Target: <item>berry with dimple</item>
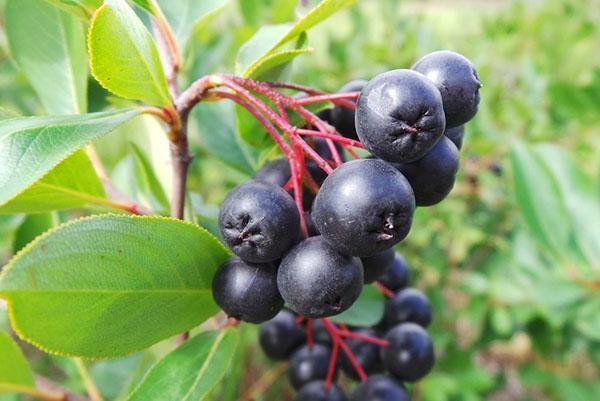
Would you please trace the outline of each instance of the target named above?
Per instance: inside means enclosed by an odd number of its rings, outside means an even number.
[[[398,253],[396,253],[393,263],[389,266],[383,275],[378,278],[378,281],[382,284],[387,288],[395,292],[407,286],[409,281],[410,275],[409,268],[407,263],[405,259]]]
[[[413,191],[405,177],[395,168],[382,160],[372,159],[363,159],[348,162],[339,167],[326,178],[315,200],[312,214],[313,220],[318,230],[327,241],[340,252],[361,257],[367,257],[386,250],[405,238],[410,230],[415,206]]]
[[[381,74],[369,81],[362,91],[358,99],[355,119],[358,136],[366,148],[374,155],[389,162],[405,163],[417,160],[425,155],[433,146],[443,134],[445,127],[444,111],[440,91],[423,75],[410,70],[393,70]]]
[[[307,239],[298,244],[285,256],[280,265],[277,279],[279,289],[286,303],[292,310],[301,315],[310,318],[320,318],[338,314],[349,308],[359,296],[363,285],[363,271],[360,259],[341,254],[332,247],[320,236],[315,236]]]
[[[396,326],[389,331],[384,338],[389,342],[389,347],[382,347],[382,358],[385,366],[391,374],[402,381],[414,382],[420,379],[430,372],[433,367],[435,360],[432,341],[425,329],[415,323],[407,322]]]
[[[451,140],[457,148],[459,150],[462,148],[464,135],[465,133],[465,125],[461,125],[456,127],[451,128],[447,128],[444,134],[447,138]]]
[[[227,196],[220,209],[219,222],[221,232],[226,243],[236,255],[247,261],[256,262],[269,262],[279,259],[296,241],[300,226],[300,220],[298,210],[291,196],[278,186],[257,180],[251,180],[233,189]]]
[[[390,377],[383,375],[375,375],[370,377],[364,382],[359,385],[354,391],[351,397],[351,401],[410,401],[411,398],[405,387]]]
[[[273,263],[255,264],[236,257],[230,259],[220,266],[215,275],[212,284],[212,292],[215,301],[228,316],[240,320],[253,323],[261,323],[273,318],[283,307],[283,300],[278,290],[277,283],[277,265]]]
[[[347,107],[336,106],[331,110],[330,117],[330,121],[339,133],[348,138],[358,140],[358,136],[356,131],[355,118],[355,110]],[[347,83],[339,89],[338,93],[360,92],[368,82],[364,80],[355,80]]]
[[[383,366],[380,354],[380,346],[360,339],[351,339],[346,340],[346,343],[367,375],[371,375],[383,371]],[[356,371],[350,362],[345,353],[341,356],[340,365],[342,370],[347,376],[355,380],[359,380],[360,379]],[[378,338],[377,334],[374,330],[365,328],[354,331],[355,333],[374,338]]]
[[[311,347],[305,345],[294,352],[290,360],[288,375],[290,382],[295,389],[299,389],[308,383],[317,380],[325,380],[327,376],[331,350],[329,347],[319,344],[315,344]]]
[[[451,51],[436,51],[425,56],[415,63],[412,69],[424,75],[431,80],[441,93],[447,128],[455,127],[465,123],[472,119],[477,112],[480,99],[480,90],[482,86],[478,75],[472,63],[462,55]]]
[[[385,308],[385,318],[387,326],[391,327],[404,322],[413,322],[425,328],[432,322],[432,312],[430,303],[426,296],[420,290],[413,288],[405,288],[397,293],[394,297],[386,301]]]
[[[272,319],[261,325],[259,336],[259,342],[263,350],[268,357],[275,360],[285,360],[299,347],[306,341],[305,331],[295,323],[296,316],[288,310],[282,310]]]
[[[318,381],[313,381],[303,386],[299,391],[294,401],[346,401],[347,399],[342,389],[333,382],[328,390],[325,386],[325,381],[317,380]]]
[[[393,248],[388,249],[388,250],[374,254],[373,256],[360,258],[363,264],[364,276],[364,283],[370,283],[376,280],[385,273],[386,270],[391,266],[394,261],[395,257],[395,252]]]
[[[454,185],[456,176],[459,166],[459,153],[456,147],[448,137],[442,137],[424,157],[414,162],[399,165],[398,168],[409,182],[413,190],[417,206],[432,206],[442,201],[451,191]]]

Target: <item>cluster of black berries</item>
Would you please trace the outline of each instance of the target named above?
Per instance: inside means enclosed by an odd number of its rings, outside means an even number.
[[[409,70],[393,70],[379,75],[368,82],[352,82],[340,91],[360,91],[355,110],[338,106],[320,115],[343,136],[358,139],[373,156],[343,163],[327,176],[311,161],[306,162],[306,168],[320,189],[315,196],[304,190],[303,204],[310,227],[308,239],[302,235],[299,209],[291,196],[284,188],[292,176],[287,159],[271,161],[259,171],[254,179],[239,186],[229,193],[220,210],[219,223],[224,241],[236,255],[219,268],[213,282],[213,294],[216,302],[230,317],[257,324],[272,319],[285,306],[303,319],[320,319],[339,314],[351,307],[360,294],[364,284],[376,280],[386,267],[385,261],[394,258],[392,248],[407,236],[411,228],[415,207],[435,205],[444,199],[453,187],[459,163],[458,147],[462,144],[463,125],[474,116],[478,109],[480,82],[472,63],[457,53],[441,51],[426,55]],[[403,290],[388,302],[387,324],[415,321],[394,326],[386,335],[390,344],[383,353],[386,367],[401,380],[416,380],[430,369],[433,358],[429,337],[418,324],[427,325],[431,315],[420,316],[419,301],[429,310],[427,300],[415,290]],[[407,345],[422,348],[423,368],[404,351],[392,352]],[[330,161],[333,156],[323,140],[313,140],[309,143],[323,159]],[[410,377],[394,372],[394,364],[414,373]],[[338,400],[332,396],[328,398],[298,398],[302,400]],[[294,320],[290,312],[282,312],[281,319]],[[316,353],[320,346],[303,352]],[[377,400],[375,396],[360,400]]]
[[[403,383],[417,381],[427,374],[433,366],[435,357],[431,340],[424,328],[430,324],[432,317],[431,307],[427,299],[419,290],[408,287],[409,270],[402,256],[386,251],[386,257],[378,260],[384,266],[383,273],[376,280],[395,293],[386,303],[384,317],[380,323],[370,328],[351,328],[320,320],[304,320],[292,311],[284,309],[272,319],[261,326],[259,339],[262,349],[269,358],[280,361],[289,359],[288,377],[293,387],[298,391],[296,401],[343,401],[347,399],[342,389],[334,381],[340,369],[351,380],[365,380],[354,389],[350,400],[355,401],[409,401],[410,397]],[[345,345],[362,372],[358,371],[344,351],[337,364],[332,351],[336,335],[345,337]]]

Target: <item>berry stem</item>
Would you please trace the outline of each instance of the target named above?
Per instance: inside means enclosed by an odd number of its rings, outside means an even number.
[[[385,297],[389,298],[393,298],[395,295],[395,293],[391,290],[384,286],[381,282],[377,281],[375,281],[374,283],[373,281],[373,286],[375,286]]]
[[[298,99],[294,99],[294,104],[298,106],[308,105],[321,102],[322,102],[351,99],[357,99],[361,92],[349,92],[351,93],[330,94],[316,95]],[[356,104],[352,102],[346,101],[342,106],[352,109],[356,109]]]
[[[386,347],[390,346],[388,341],[373,337],[368,336],[358,333],[351,332],[349,331],[343,330],[339,332],[340,336],[348,338],[356,339],[364,342],[371,343],[375,344],[382,347]]]
[[[324,386],[325,390],[329,390],[332,384],[334,377],[335,373],[335,369],[338,357],[340,346],[340,342],[334,340],[332,350],[329,362],[328,370]]]
[[[308,136],[312,136],[330,139],[341,144],[355,147],[364,149],[364,145],[361,142],[341,136],[340,135],[325,133],[320,131],[305,129],[297,129],[296,131],[299,135]]]
[[[366,381],[367,376],[359,362],[356,357],[351,350],[344,341],[337,327],[326,318],[320,318],[332,339],[334,346],[337,343],[345,353],[348,359],[358,375],[361,381]]]

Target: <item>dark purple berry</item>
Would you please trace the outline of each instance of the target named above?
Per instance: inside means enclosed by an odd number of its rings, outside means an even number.
[[[430,303],[426,296],[420,290],[413,288],[406,288],[401,290],[392,298],[386,301],[385,308],[385,318],[388,328],[404,322],[413,322],[425,328],[432,322],[432,312]]]
[[[341,388],[333,382],[328,390],[325,389],[325,381],[319,380],[308,383],[303,386],[299,391],[294,401],[346,401],[347,399]]]
[[[347,339],[346,343],[367,375],[371,375],[383,371],[383,365],[380,354],[380,347],[379,345],[367,342],[357,339]],[[343,352],[340,361],[341,368],[346,375],[354,380],[358,380],[360,379],[356,371],[344,353]],[[377,333],[371,329],[359,329],[354,332],[373,338],[378,338]]]
[[[388,250],[374,254],[373,256],[361,258],[363,266],[365,283],[370,283],[379,279],[393,263],[395,258],[395,252],[393,248],[388,249]]]
[[[398,253],[396,253],[393,263],[391,264],[383,275],[379,277],[378,281],[386,287],[392,291],[396,292],[408,285],[410,275],[408,265],[405,259]]]
[[[259,342],[263,350],[268,357],[274,360],[285,360],[299,347],[306,341],[304,329],[295,323],[296,316],[288,310],[282,310],[272,319],[262,324],[260,328],[259,338]]]
[[[383,375],[375,375],[370,377],[356,388],[352,394],[351,401],[410,401],[411,397],[404,386],[390,377]]]
[[[297,390],[309,383],[318,380],[325,380],[327,376],[331,350],[329,347],[319,344],[315,344],[311,347],[305,345],[292,354],[289,365],[288,376],[293,387]]]
[[[465,133],[465,125],[461,125],[456,127],[446,129],[444,133],[445,136],[452,141],[459,151],[462,148],[464,135]]]
[[[385,338],[389,343],[389,347],[382,347],[382,358],[385,366],[391,374],[401,381],[406,381],[413,382],[420,379],[430,372],[433,367],[435,360],[432,341],[426,331],[420,326],[414,323],[409,322],[398,325],[393,328],[386,334]]]
[[[341,106],[335,106],[331,111],[330,117],[331,123],[339,133],[348,138],[358,140],[355,123],[355,110]],[[360,92],[368,82],[365,80],[355,80],[346,84],[339,89],[338,93]]]

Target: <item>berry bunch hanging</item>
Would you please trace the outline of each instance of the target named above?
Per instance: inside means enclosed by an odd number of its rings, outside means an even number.
[[[363,381],[354,391],[351,401],[410,400],[403,383],[418,381],[432,369],[434,361],[432,342],[425,329],[432,321],[430,303],[419,290],[407,287],[408,275],[406,263],[392,248],[410,234],[415,207],[434,205],[442,201],[454,187],[465,124],[476,114],[479,102],[480,80],[471,62],[455,52],[440,51],[425,56],[409,70],[393,70],[378,75],[369,81],[352,81],[333,96],[294,84],[257,82],[236,77],[220,76],[217,82],[236,93],[211,90],[216,96],[232,99],[252,113],[281,149],[285,157],[267,163],[254,178],[231,191],[221,206],[219,224],[223,239],[235,256],[220,267],[213,280],[213,293],[216,302],[232,320],[256,323],[266,322],[261,329],[260,342],[266,354],[276,360],[290,359],[289,379],[298,392],[297,401],[335,401],[348,399],[335,383],[340,368],[350,378]],[[383,320],[372,328],[352,328],[328,320],[353,306],[365,285],[371,283],[388,297]],[[315,115],[304,106],[322,102],[332,102],[334,106]],[[301,127],[291,125],[290,110],[303,119]],[[290,97],[275,89],[299,90],[303,96]],[[363,159],[356,153],[355,148],[365,149],[371,154]],[[262,101],[268,98],[271,108]]]

